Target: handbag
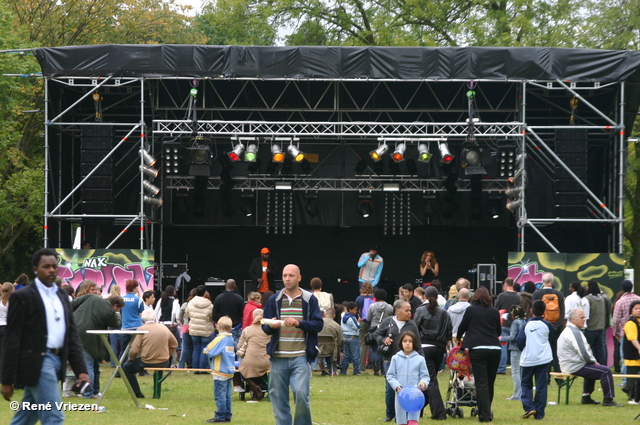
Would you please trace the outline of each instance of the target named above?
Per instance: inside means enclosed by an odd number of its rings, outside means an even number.
[[[374,334],[377,330],[378,326],[372,326],[369,330],[364,340],[366,345],[369,346],[375,346],[377,343]],[[384,314],[384,309],[381,313],[380,318],[378,322],[379,323],[381,322]]]

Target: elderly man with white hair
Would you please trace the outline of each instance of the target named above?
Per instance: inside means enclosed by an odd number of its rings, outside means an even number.
[[[137,329],[140,331],[148,331],[148,333],[137,336],[132,345],[129,355],[129,360],[123,365],[123,369],[137,398],[145,398],[141,392],[136,376],[137,373],[143,371],[145,367],[169,367],[172,355],[175,351],[178,345],[177,340],[167,327],[161,324],[156,323],[155,312],[152,310],[144,310],[141,316],[143,325]]]
[[[562,372],[584,377],[582,404],[600,404],[600,402],[593,400],[591,395],[594,390],[595,380],[600,380],[604,395],[603,406],[623,407],[614,401],[614,384],[611,370],[604,365],[598,364],[586,339],[581,330],[585,326],[586,318],[584,311],[578,308],[574,308],[569,313],[569,320],[566,327],[558,339],[557,344],[559,365]]]

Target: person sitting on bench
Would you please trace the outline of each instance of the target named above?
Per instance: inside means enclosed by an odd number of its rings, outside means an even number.
[[[178,345],[176,338],[166,326],[156,323],[155,318],[155,312],[152,310],[144,310],[141,316],[144,325],[138,328],[139,331],[148,331],[148,334],[142,334],[137,336],[132,345],[129,354],[129,360],[123,365],[123,369],[137,398],[143,398],[136,375],[139,372],[143,371],[145,367],[169,367],[172,356]]]
[[[560,366],[562,373],[584,377],[582,404],[600,404],[600,402],[592,399],[591,395],[594,390],[595,380],[600,380],[604,395],[603,406],[624,407],[614,401],[614,383],[611,370],[604,365],[598,364],[586,339],[581,330],[584,326],[586,319],[584,311],[578,308],[574,308],[569,313],[569,320],[566,327],[558,339],[557,346],[557,352]]]

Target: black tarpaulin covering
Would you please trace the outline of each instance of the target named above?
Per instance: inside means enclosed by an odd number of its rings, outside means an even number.
[[[572,80],[609,82],[625,80],[640,81],[640,52],[557,48],[491,47],[434,48],[424,47],[333,47],[315,46],[293,47],[252,46],[154,45],[93,45],[35,49],[35,54],[39,61],[45,76],[108,76],[167,77],[171,76],[256,78],[349,79],[357,78],[380,79],[467,79],[522,80]]]

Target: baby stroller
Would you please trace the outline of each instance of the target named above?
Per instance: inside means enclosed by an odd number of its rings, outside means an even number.
[[[474,417],[478,415],[475,381],[471,372],[471,364],[467,353],[458,346],[454,346],[450,351],[446,359],[446,363],[450,371],[450,384],[447,393],[447,407],[446,412],[452,418],[458,416],[461,418],[465,417],[461,406],[471,407],[471,416]]]

